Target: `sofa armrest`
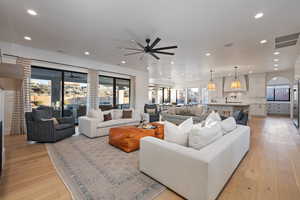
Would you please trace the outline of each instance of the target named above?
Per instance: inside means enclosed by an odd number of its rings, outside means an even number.
[[[61,118],[57,118],[58,122],[61,124],[75,124],[75,118],[73,117],[63,117]]]
[[[96,133],[97,129],[97,128],[100,122],[100,119],[87,117],[88,116],[78,117],[79,127],[79,132],[91,138],[97,137],[99,135]]]
[[[32,140],[37,141],[50,142],[55,140],[55,129],[53,120],[47,120],[45,121],[34,121],[32,124],[33,131],[32,132],[32,137],[30,137]]]
[[[192,200],[202,200],[207,199],[208,167],[208,163],[205,161],[198,155],[199,151],[162,140],[152,137],[145,137],[141,139],[139,157],[139,166],[140,170],[185,197]]]

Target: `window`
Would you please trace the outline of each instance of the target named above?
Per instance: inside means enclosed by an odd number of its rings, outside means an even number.
[[[176,104],[177,102],[177,90],[175,89],[171,89],[171,102],[172,104]]]
[[[130,102],[130,80],[126,79],[116,79],[116,105],[123,107],[121,108],[127,107],[125,108],[129,108]]]
[[[151,103],[154,104],[155,102],[156,96],[156,92],[155,87],[149,87],[148,91],[149,93],[148,92],[148,97],[149,99],[148,100],[151,105]]]
[[[186,90],[184,89],[178,89],[177,92],[177,104],[185,104]]]
[[[74,72],[64,72],[64,116],[74,116],[76,120],[78,117],[86,115],[87,99],[87,74],[80,73]]]
[[[100,108],[103,109],[115,107],[122,108],[129,108],[130,106],[130,80],[128,79],[117,78],[113,77],[103,76],[99,76],[99,86]]]
[[[62,96],[62,71],[60,71],[49,69],[34,67],[32,67],[31,74],[31,81],[30,79],[31,87],[31,103],[33,108],[36,108],[42,105],[46,106],[50,106],[54,108],[57,117],[61,116]]]
[[[170,88],[163,88],[163,103],[170,103]]]
[[[278,86],[267,86],[267,101],[290,101],[290,87],[287,85],[282,85]]]
[[[200,97],[199,88],[188,88],[187,91],[187,103],[190,104],[199,104],[200,102]]]

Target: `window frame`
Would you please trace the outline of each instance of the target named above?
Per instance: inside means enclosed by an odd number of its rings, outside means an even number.
[[[117,79],[122,80],[130,81],[129,82],[129,104],[128,102],[129,107],[131,104],[131,79],[117,77],[104,75],[99,75],[99,77],[98,75],[99,79],[98,83],[99,87],[100,90],[100,77],[111,78],[113,79],[113,103],[112,107],[115,108],[119,106],[120,105],[127,105],[127,104],[116,104],[117,100],[116,97],[117,97],[116,93]],[[97,106],[100,106],[100,95],[99,98],[99,105]]]
[[[267,101],[270,102],[290,102],[291,100],[291,89],[289,85],[276,85],[272,86],[267,86],[266,90],[267,89],[268,91],[268,87],[273,87],[273,99],[268,99],[267,97]],[[276,100],[276,94],[275,89],[276,91],[276,86],[289,86],[288,96],[288,100]],[[267,94],[266,96],[268,96]]]

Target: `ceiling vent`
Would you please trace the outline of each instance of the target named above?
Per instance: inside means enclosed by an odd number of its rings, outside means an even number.
[[[298,40],[299,36],[300,33],[295,33],[293,34],[282,36],[275,38],[275,47],[276,49],[285,47],[292,46],[296,45]]]

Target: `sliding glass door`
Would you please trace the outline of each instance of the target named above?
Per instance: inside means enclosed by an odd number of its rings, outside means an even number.
[[[33,108],[35,108],[41,106],[50,106],[54,108],[55,116],[61,116],[62,96],[62,72],[60,71],[49,69],[40,68],[32,67],[31,76],[31,103]]]
[[[87,74],[80,73],[74,72],[64,72],[64,84],[63,82],[64,88],[64,113],[63,111],[64,116],[74,116],[76,120],[77,118],[81,116],[85,116],[86,114],[87,102],[87,94],[88,90],[87,85]]]
[[[74,72],[52,69],[36,67],[32,67],[31,78],[31,99],[32,107],[35,108],[41,106],[50,106],[54,109],[54,113],[55,117],[66,116],[73,116],[77,121],[78,117],[86,115],[87,95],[87,74],[83,73]]]

